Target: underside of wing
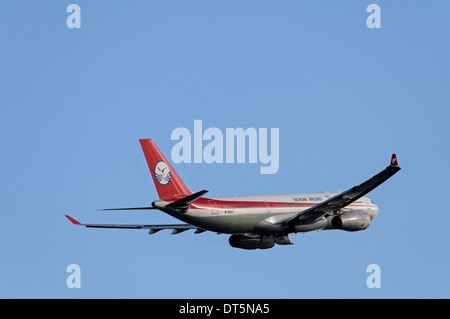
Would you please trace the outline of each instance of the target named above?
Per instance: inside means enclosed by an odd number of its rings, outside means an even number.
[[[309,224],[315,222],[327,214],[333,214],[343,208],[365,195],[380,185],[400,170],[395,153],[392,156],[390,165],[376,175],[361,184],[343,192],[304,211],[284,221],[284,224]]]
[[[159,231],[166,229],[171,229],[173,234],[177,234],[185,231],[191,229],[196,229],[195,233],[200,233],[206,231],[205,229],[202,229],[190,224],[175,224],[155,225],[133,224],[84,224],[79,222],[71,217],[67,215],[65,216],[74,224],[80,226],[84,226],[90,228],[105,228],[128,229],[149,229],[149,234],[153,234]]]

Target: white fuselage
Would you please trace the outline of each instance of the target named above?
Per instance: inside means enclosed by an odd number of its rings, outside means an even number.
[[[326,192],[324,193],[290,194],[280,195],[246,196],[219,197],[213,198],[201,198],[190,205],[190,209],[185,213],[180,213],[174,210],[165,210],[166,212],[179,219],[204,229],[220,233],[244,233],[267,234],[277,233],[277,220],[293,214],[297,214],[322,202],[338,194]],[[367,197],[362,197],[337,212],[340,214],[350,211],[360,211],[368,214],[371,220],[375,218],[378,212],[377,206]],[[316,223],[304,226],[299,226],[293,231],[298,232],[303,232],[321,229],[326,229],[329,222],[326,218],[323,218]]]

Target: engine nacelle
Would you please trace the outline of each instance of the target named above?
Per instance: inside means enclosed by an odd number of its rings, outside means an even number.
[[[336,229],[340,229],[348,231],[357,231],[367,229],[370,225],[371,220],[368,212],[360,211],[349,211],[351,212],[346,212],[338,216],[333,217],[331,221],[332,227]]]
[[[272,236],[268,236],[250,237],[243,235],[232,235],[229,239],[229,243],[232,247],[246,249],[250,250],[253,249],[265,249],[272,248],[275,244],[274,238]]]

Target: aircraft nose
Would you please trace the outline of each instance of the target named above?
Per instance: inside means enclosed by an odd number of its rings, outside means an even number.
[[[374,204],[373,205],[371,208],[371,214],[370,214],[373,220],[378,214],[378,210],[379,211],[377,206],[378,205]]]

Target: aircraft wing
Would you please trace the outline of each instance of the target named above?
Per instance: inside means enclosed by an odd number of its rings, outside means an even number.
[[[149,234],[153,234],[161,230],[166,229],[172,229],[172,234],[177,234],[190,229],[196,229],[196,233],[201,233],[207,230],[202,229],[190,224],[179,224],[157,225],[152,225],[130,224],[83,224],[79,222],[73,218],[67,215],[64,215],[75,225],[96,228],[107,228],[130,229],[150,229]]]
[[[359,185],[345,191],[308,209],[284,221],[283,224],[291,225],[296,224],[308,224],[316,221],[328,213],[332,213],[350,204],[370,192],[392,176],[400,170],[395,153],[392,156],[390,165],[376,175]]]

